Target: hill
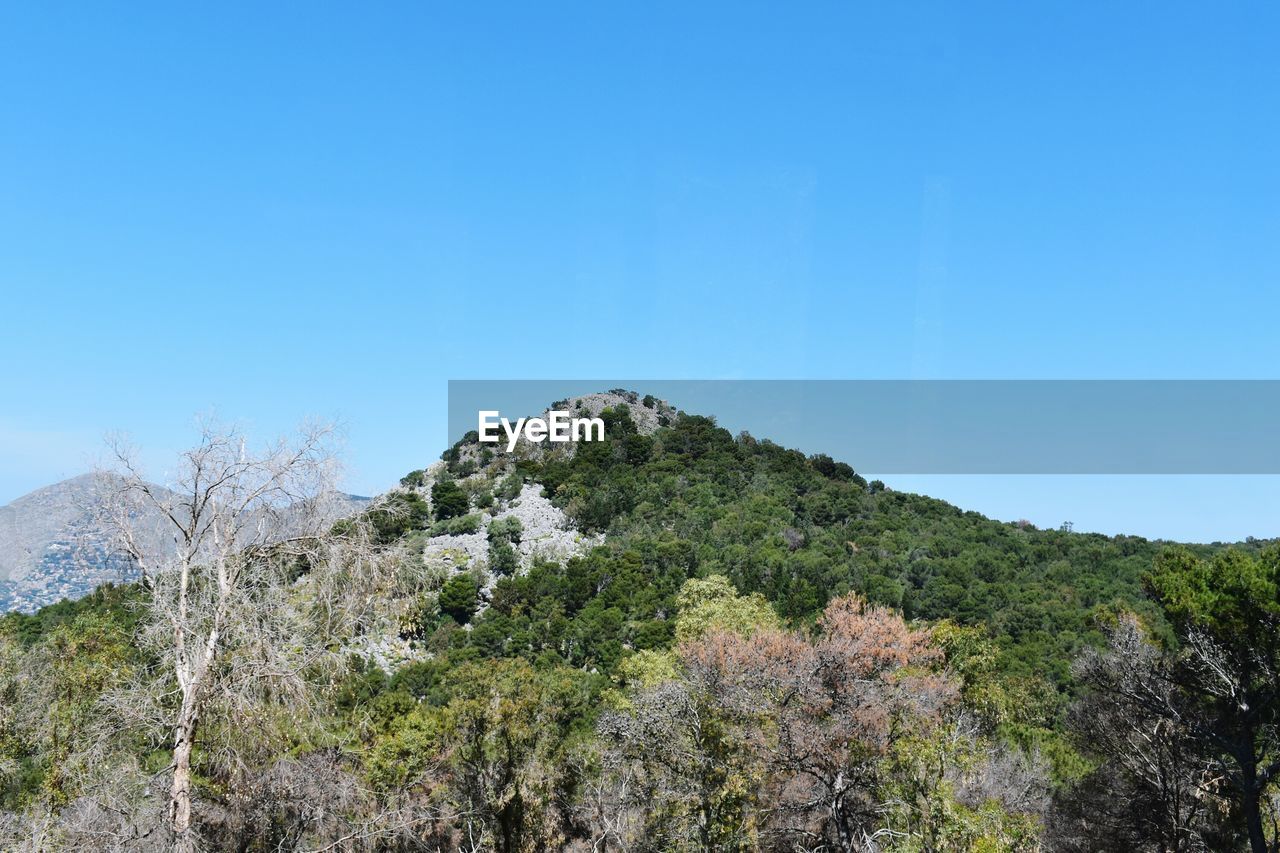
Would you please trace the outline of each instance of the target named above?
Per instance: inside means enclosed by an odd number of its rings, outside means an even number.
[[[649,410],[636,394],[594,400],[608,420],[607,443],[554,447],[521,442],[513,455],[499,458],[468,436],[446,452],[439,476],[454,479],[473,501],[510,489],[512,480],[534,482],[581,532],[604,536],[607,548],[587,561],[610,562],[632,553],[650,565],[651,554],[678,552],[681,559],[662,600],[625,606],[612,651],[584,649],[582,662],[609,664],[622,646],[669,641],[669,625],[653,614],[671,611],[676,590],[685,576],[725,575],[742,593],[761,593],[788,620],[812,619],[830,599],[852,592],[901,611],[908,617],[986,626],[1018,667],[1063,681],[1071,658],[1086,644],[1100,642],[1099,618],[1115,608],[1137,608],[1156,618],[1141,589],[1140,578],[1166,543],[1136,537],[1040,530],[1029,524],[999,522],[930,497],[896,491],[880,481],[867,482],[848,465],[824,455],[809,456],[745,434],[734,437],[708,417],[669,413],[662,420],[632,414]],[[608,599],[630,601],[630,594],[614,589]],[[512,587],[528,587],[528,580],[512,580]],[[522,602],[524,609],[538,609],[534,600]]]
[[[1280,663],[1272,642],[1280,613],[1280,550],[1253,540],[1228,550],[1003,523],[860,476],[849,464],[721,429],[711,417],[679,413],[655,399],[621,391],[557,404],[604,419],[606,440],[569,445],[518,443],[513,453],[495,452],[471,434],[330,531],[322,550],[283,559],[261,550],[253,583],[235,593],[236,622],[223,631],[226,695],[204,708],[195,755],[195,832],[213,849],[336,849],[358,837],[366,849],[631,850],[1073,850],[1237,849],[1256,828],[1271,782],[1241,775],[1218,744],[1247,730],[1264,758],[1274,747],[1276,697],[1266,692]],[[23,690],[47,697],[48,711],[0,715],[1,842],[45,825],[65,844],[164,838],[164,793],[153,781],[168,772],[176,690],[168,668],[171,586],[104,588],[85,600],[0,619],[0,707],[19,709]],[[1249,720],[1230,716],[1202,674],[1229,672],[1233,661],[1248,662]]]
[[[0,612],[15,610],[29,612],[64,598],[75,599],[87,594],[100,584],[132,580],[134,575],[127,563],[113,557],[108,536],[96,517],[103,482],[95,474],[84,474],[31,492],[0,508]],[[158,535],[159,525],[148,525]]]

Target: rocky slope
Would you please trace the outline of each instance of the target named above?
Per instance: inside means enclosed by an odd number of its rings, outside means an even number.
[[[133,580],[131,567],[110,553],[107,535],[96,519],[100,482],[95,474],[85,474],[29,493],[0,508],[0,613],[15,610],[29,612],[61,599],[82,597],[101,583]],[[483,574],[490,561],[487,526],[492,522],[514,517],[523,533],[514,545],[522,569],[536,556],[559,560],[585,552],[594,542],[570,527],[563,513],[531,486],[479,514],[483,522],[478,532],[432,536],[421,554],[426,564],[452,572],[474,570],[486,577],[485,596],[492,587],[492,576]],[[568,411],[579,417],[597,417],[605,409],[626,404],[639,432],[648,434],[671,421],[678,412],[664,401],[620,389],[558,401],[548,409]],[[574,445],[531,444],[522,438],[514,454],[497,457],[472,443],[459,448],[451,464],[471,463],[460,478],[474,491],[482,490],[519,460],[573,452]],[[369,503],[368,498],[345,495],[337,515],[357,512]],[[167,541],[164,522],[158,517],[140,521],[160,542]],[[419,491],[425,496],[445,465],[438,463],[426,470]]]
[[[583,556],[606,539],[603,534],[588,534],[576,528],[566,513],[549,499],[542,486],[525,481],[515,473],[521,460],[558,458],[574,454],[576,444],[531,443],[522,437],[512,453],[491,449],[466,439],[444,453],[444,459],[410,475],[400,490],[394,490],[374,502],[394,497],[397,491],[415,494],[430,506],[433,485],[442,480],[456,481],[470,495],[467,515],[447,523],[439,522],[406,537],[402,544],[414,564],[421,565],[423,577],[427,578],[426,601],[433,601],[436,593],[450,578],[468,574],[477,581],[479,613],[487,608],[499,579],[506,573],[523,574],[538,560],[562,563],[576,556]],[[406,621],[412,621],[425,591],[416,588],[406,597],[385,602],[388,619],[380,629],[349,644],[348,650],[393,673],[406,663],[433,657],[423,643],[401,637]],[[598,417],[605,410],[626,406],[638,432],[647,435],[670,423],[679,413],[667,402],[623,389],[558,400],[540,414],[545,418],[551,410],[568,411],[579,417]],[[507,541],[513,556],[511,564],[503,567],[499,552],[507,547],[498,541]],[[442,528],[465,522],[466,529],[455,533]],[[505,529],[512,533],[494,538],[493,531]],[[511,489],[512,477],[518,485]]]

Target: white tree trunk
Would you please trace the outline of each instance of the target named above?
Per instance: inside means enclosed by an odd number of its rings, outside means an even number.
[[[174,838],[174,850],[183,853],[190,853],[198,848],[191,826],[192,796],[191,757],[198,721],[198,708],[193,691],[187,689],[184,693],[182,705],[175,730],[173,756],[174,769],[168,809],[171,830]]]

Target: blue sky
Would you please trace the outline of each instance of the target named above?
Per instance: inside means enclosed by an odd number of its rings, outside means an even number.
[[[314,414],[346,423],[352,490],[372,493],[437,455],[444,439],[447,378],[618,375],[718,378],[1274,378],[1280,347],[1273,323],[1280,298],[1279,7],[1260,4],[698,4],[335,5],[13,4],[0,7],[0,358],[0,503],[91,464],[105,430],[124,429],[159,458],[186,443],[193,414],[211,409],[267,435]],[[1099,530],[1276,535],[1277,488],[1254,477],[1241,498],[1227,482],[1168,502],[1169,482],[1074,493],[1051,483],[936,487],[940,495],[1000,516],[1017,505],[1087,504]]]

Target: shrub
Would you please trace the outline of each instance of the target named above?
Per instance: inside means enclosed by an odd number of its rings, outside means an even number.
[[[439,595],[438,601],[441,612],[451,617],[460,624],[465,624],[478,609],[479,601],[479,584],[471,574],[465,573],[455,576],[446,582]]]
[[[489,542],[495,544],[502,542],[515,545],[521,541],[522,525],[519,519],[513,516],[508,516],[501,519],[496,519],[490,523],[487,530]]]
[[[436,519],[441,520],[465,515],[469,508],[469,502],[465,492],[454,480],[442,480],[432,486],[431,493],[434,515]]]
[[[524,478],[519,472],[513,472],[503,479],[498,485],[495,490],[498,497],[508,501],[518,497],[524,485]]]
[[[389,544],[399,539],[410,531],[423,528],[430,517],[427,504],[418,494],[410,492],[392,492],[377,506],[369,511],[367,516],[374,529],[375,539],[380,544]]]
[[[425,471],[420,468],[409,473],[400,479],[400,484],[405,487],[410,488],[421,488],[425,483]]]
[[[430,536],[453,535],[464,535],[479,532],[481,519],[480,514],[470,514],[461,517],[446,519],[437,522],[430,527],[429,532]]]
[[[489,569],[495,574],[503,576],[513,575],[519,569],[519,558],[511,544],[503,540],[490,544],[490,560]]]

